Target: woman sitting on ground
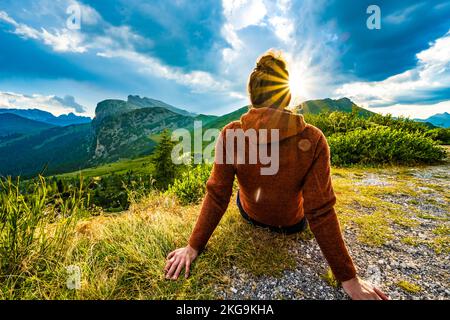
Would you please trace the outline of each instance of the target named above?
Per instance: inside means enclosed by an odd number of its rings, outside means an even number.
[[[288,234],[303,231],[308,223],[336,279],[341,282],[346,293],[353,299],[388,299],[381,291],[357,277],[355,268],[344,242],[334,207],[336,199],[332,186],[330,171],[330,153],[328,144],[322,132],[314,126],[305,123],[303,116],[285,110],[291,99],[288,83],[288,72],[285,61],[271,51],[258,59],[256,67],[249,77],[248,88],[251,104],[250,110],[237,121],[231,122],[222,131],[216,147],[216,158],[211,175],[207,183],[207,191],[198,220],[186,247],[175,250],[168,255],[165,270],[166,278],[176,280],[183,269],[187,278],[189,274],[191,265],[206,244],[227,209],[232,193],[234,178],[238,178],[239,190],[237,196],[237,205],[243,217],[254,225],[268,228],[272,231]],[[262,141],[261,135],[257,135],[258,145],[276,143],[278,148],[278,171],[270,175],[261,174],[262,165],[259,159],[256,163],[243,163],[236,160],[235,151],[231,161],[217,161],[219,155],[228,160],[230,151],[226,147],[227,131],[232,130],[241,130],[245,132],[250,129],[258,130],[262,129],[278,131],[278,139]],[[245,144],[243,152],[248,160],[249,145]]]

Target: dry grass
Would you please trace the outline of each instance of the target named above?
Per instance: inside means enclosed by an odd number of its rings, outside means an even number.
[[[191,277],[174,281],[164,279],[163,270],[166,255],[173,249],[185,245],[197,217],[200,206],[179,206],[175,200],[163,195],[154,194],[131,206],[129,211],[119,215],[105,215],[84,220],[78,223],[75,234],[70,240],[70,248],[64,261],[52,266],[38,277],[28,278],[28,283],[19,290],[9,292],[4,289],[3,298],[78,299],[203,299],[214,298],[214,286],[226,285],[228,280],[223,273],[232,266],[236,266],[254,274],[280,275],[282,271],[295,266],[295,259],[289,253],[290,242],[296,238],[279,236],[259,229],[255,229],[242,220],[236,209],[230,208],[214,234],[207,248],[194,265]],[[80,266],[82,273],[82,284],[80,290],[70,290],[66,288],[66,267],[70,265]]]

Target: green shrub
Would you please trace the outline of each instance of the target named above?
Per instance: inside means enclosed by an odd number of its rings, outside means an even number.
[[[356,112],[345,112],[335,111],[316,114],[305,114],[304,117],[306,122],[317,127],[323,132],[326,137],[336,133],[344,133],[359,129],[368,129],[374,127],[381,126],[413,133],[424,133],[430,130],[426,124],[403,117],[394,118],[389,114],[387,115],[373,114],[369,116],[363,116]],[[430,135],[430,136],[434,141],[434,136]]]
[[[376,114],[376,113],[367,118],[368,122],[374,124],[389,127],[393,129],[401,130],[412,133],[423,133],[430,129],[427,124],[413,120],[414,119],[407,118],[402,116],[395,118],[390,114],[384,115]]]
[[[440,161],[444,159],[446,155],[445,151],[440,147],[430,138],[418,132],[414,133],[394,129],[387,127],[375,127],[367,129],[357,129],[344,134],[335,134],[328,138],[331,151],[331,160],[334,165],[340,165],[363,164],[369,165],[380,164],[398,164],[409,165],[423,163],[432,163]]]
[[[306,122],[318,128],[323,132],[325,136],[329,136],[335,133],[342,133],[347,132],[353,130],[357,128],[367,128],[371,125],[366,118],[360,116],[355,112],[350,113],[344,112],[340,112],[336,111],[330,113],[308,114],[304,115]]]
[[[428,131],[427,132],[427,136],[428,136],[433,139],[433,140],[438,141],[442,144],[446,145],[450,145],[450,128],[436,128]]]
[[[181,204],[185,205],[194,203],[198,203],[203,197],[206,191],[206,183],[210,175],[212,165],[203,165],[199,165],[194,167],[188,168],[182,173],[180,177],[176,179],[170,187],[169,186],[168,192],[176,196]]]

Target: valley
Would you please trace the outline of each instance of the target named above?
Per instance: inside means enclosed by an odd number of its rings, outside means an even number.
[[[27,134],[19,134],[16,127],[16,131],[0,140],[0,176],[16,176],[31,177],[41,173],[45,175],[51,175],[84,169],[123,160],[146,156],[151,153],[158,141],[158,135],[163,129],[192,128],[194,121],[199,120],[206,124],[212,121],[219,121],[220,117],[214,116],[193,114],[156,100],[130,95],[127,101],[117,100],[106,100],[99,103],[96,109],[96,115],[92,122],[65,126],[54,126],[42,123],[44,127],[34,131],[28,130]],[[26,119],[30,124],[38,121]],[[35,117],[36,111],[31,112]]]
[[[214,128],[220,129],[230,122],[237,120],[248,111],[248,105],[221,116],[195,114],[154,99],[130,95],[126,100],[105,100],[98,103],[94,119],[72,115],[56,117],[47,112],[36,110],[0,109],[0,176],[13,176],[32,177],[38,174],[50,175],[67,174],[72,176],[81,170],[89,175],[96,173],[107,174],[112,172],[123,173],[129,164],[134,171],[149,173],[150,169],[137,168],[136,164],[148,163],[149,157],[157,144],[159,135],[164,129],[173,130],[180,128],[192,130],[194,121],[202,121],[203,130]],[[314,116],[323,113],[338,112],[349,113],[354,112],[361,117],[373,117],[375,114],[356,105],[349,99],[344,98],[336,100],[330,99],[304,101],[292,111],[304,114],[307,120],[315,122]],[[424,124],[431,128],[436,128],[430,123]]]

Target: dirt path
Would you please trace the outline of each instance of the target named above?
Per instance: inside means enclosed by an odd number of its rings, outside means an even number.
[[[394,299],[450,299],[449,218],[450,163],[444,165],[415,168],[370,169],[333,169],[333,180],[338,199],[337,209],[344,231],[344,236],[360,276],[373,282]],[[218,296],[228,299],[348,299],[341,288],[331,285],[327,273],[328,268],[315,239],[293,241],[292,254],[296,256],[297,264],[295,270],[286,270],[281,277],[262,276],[256,277],[235,268],[229,271],[230,284],[227,288],[219,290]]]

